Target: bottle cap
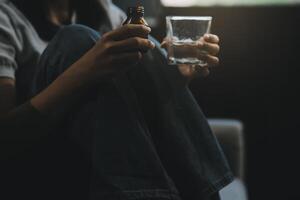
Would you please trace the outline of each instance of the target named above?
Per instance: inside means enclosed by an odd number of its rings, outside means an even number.
[[[143,6],[137,6],[135,9],[135,13],[133,13],[140,17],[143,17],[144,16],[144,12],[145,10]]]

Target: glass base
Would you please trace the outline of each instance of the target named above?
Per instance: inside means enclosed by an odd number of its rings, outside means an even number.
[[[175,65],[184,64],[193,65],[206,66],[207,64],[208,63],[197,58],[181,58],[169,57],[168,60],[168,64],[171,65]]]

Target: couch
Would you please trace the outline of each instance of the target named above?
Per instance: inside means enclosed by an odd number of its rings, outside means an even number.
[[[235,177],[235,180],[230,184],[220,191],[221,200],[247,200],[248,198],[247,192],[245,184],[245,179],[244,175],[245,171],[245,145],[243,127],[243,123],[237,120],[223,119],[209,119],[209,123],[213,132],[216,136],[220,144],[223,149]]]

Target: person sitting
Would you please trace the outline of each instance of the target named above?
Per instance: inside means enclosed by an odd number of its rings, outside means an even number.
[[[210,52],[204,59],[210,64],[199,71],[194,67],[184,65],[177,68],[167,66],[165,52],[157,41],[150,36],[151,28],[141,25],[132,25],[120,26],[125,16],[110,0],[0,0],[0,124],[1,158],[2,162],[1,179],[5,184],[2,195],[9,195],[11,199],[25,198],[36,199],[104,199],[109,200],[122,199],[173,199],[194,200],[217,199],[219,190],[232,181],[233,177],[219,145],[212,133],[206,119],[187,86],[188,80],[200,73],[208,74],[209,67],[218,64],[219,38],[209,33],[199,44],[199,48]]]

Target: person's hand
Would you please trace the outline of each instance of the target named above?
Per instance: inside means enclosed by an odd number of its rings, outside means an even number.
[[[146,51],[155,47],[154,43],[147,39],[147,35],[150,33],[151,29],[145,26],[141,25],[134,25],[130,24],[119,28],[113,31],[106,33],[87,54],[83,59],[92,61],[91,68],[93,70],[90,70],[97,78],[102,77],[113,75],[119,72],[127,69],[133,66],[139,62],[143,56],[142,52],[146,52]]]
[[[86,100],[85,96],[89,94],[95,87],[101,81],[113,78],[112,76],[116,75],[120,72],[127,69],[139,62],[143,55],[141,52],[144,52],[155,47],[155,45],[146,38],[152,29],[142,25],[127,25],[105,34],[102,37],[90,50],[74,63],[53,81],[49,86],[30,100],[32,106],[40,112],[49,116],[63,119],[65,113],[72,110],[80,100]]]
[[[187,77],[190,80],[196,77],[201,76],[208,76],[210,72],[209,68],[217,66],[219,64],[219,60],[217,56],[217,53],[218,55],[220,49],[219,44],[219,40],[218,36],[211,34],[205,34],[204,36],[200,38],[197,42],[197,48],[193,47],[189,49],[191,55],[195,55],[196,56],[203,61],[204,61],[208,64],[204,65],[192,65],[182,64],[178,67],[183,76]],[[169,43],[166,38],[162,43],[160,47],[167,48]],[[187,48],[184,49],[188,50]]]

